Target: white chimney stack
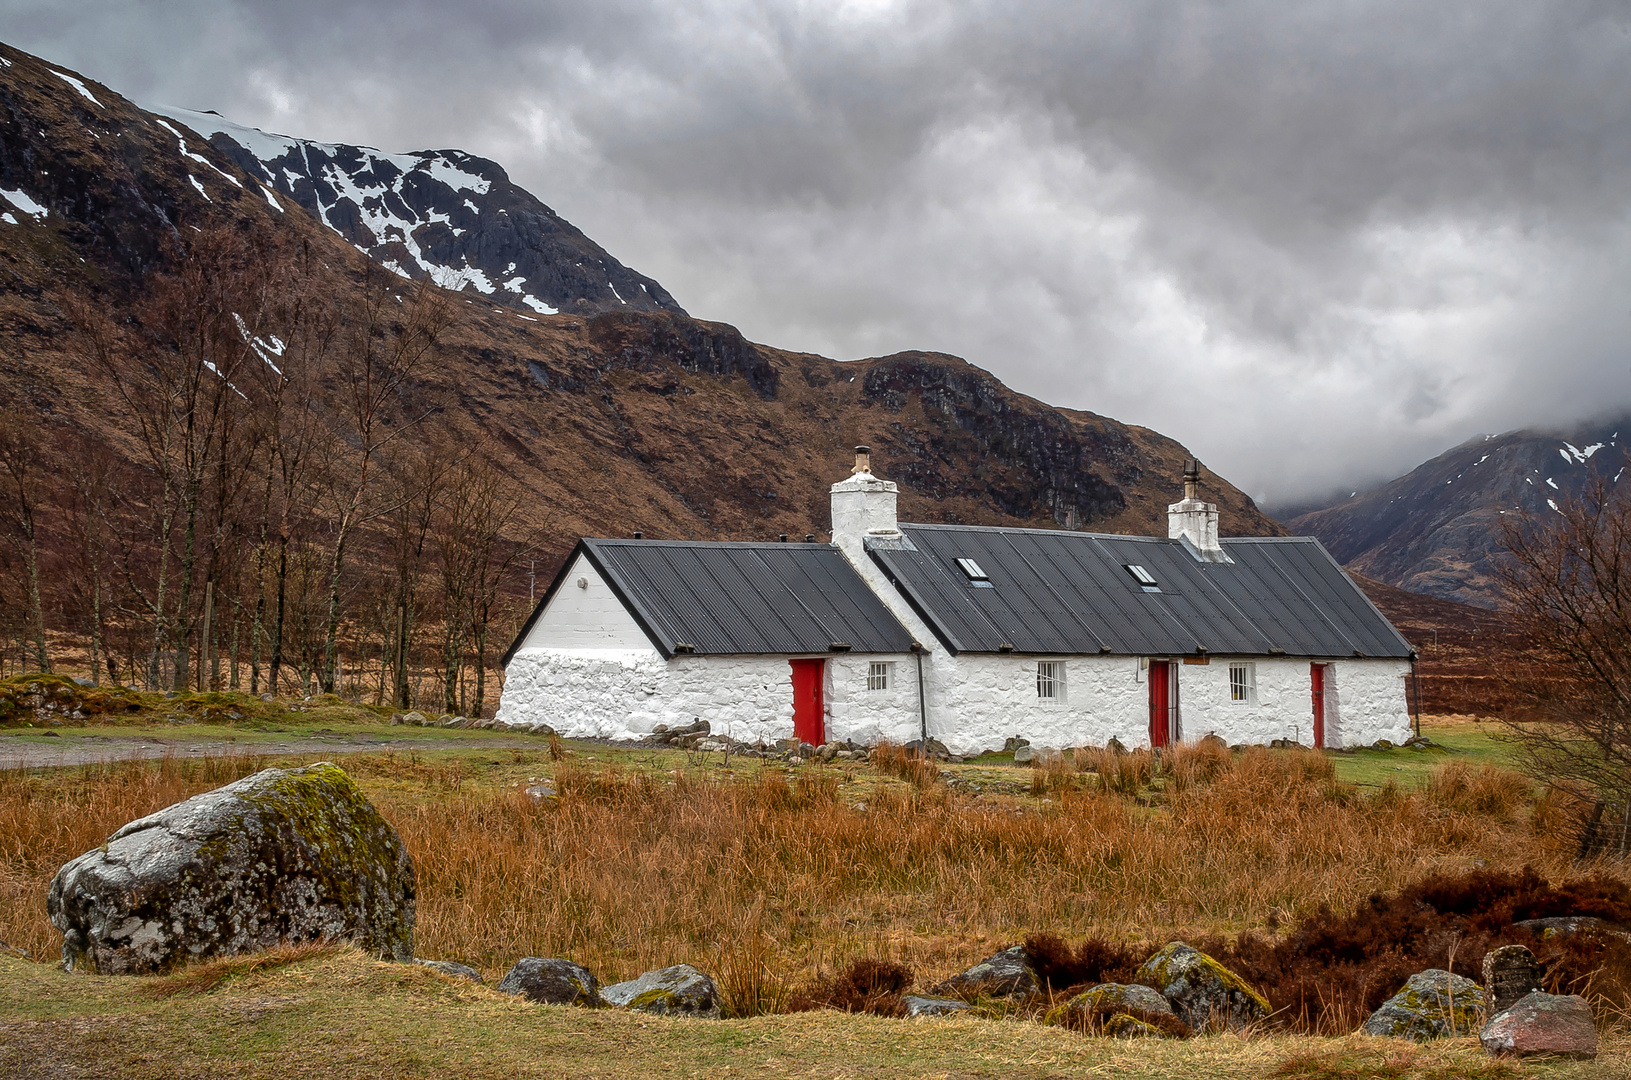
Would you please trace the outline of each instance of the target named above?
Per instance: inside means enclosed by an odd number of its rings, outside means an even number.
[[[1185,546],[1199,561],[1225,563],[1233,561],[1222,549],[1218,533],[1218,507],[1214,504],[1202,501],[1199,497],[1199,484],[1200,480],[1198,464],[1193,458],[1186,462],[1184,474],[1184,499],[1168,506],[1169,526],[1169,539],[1182,540]]]
[[[869,535],[876,537],[894,537],[899,535],[897,512],[898,485],[878,478],[871,473],[869,446],[857,446],[856,461],[850,477],[831,486],[832,541],[856,563],[864,559],[864,540]]]

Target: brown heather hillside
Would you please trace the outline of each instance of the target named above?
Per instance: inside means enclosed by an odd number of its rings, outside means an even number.
[[[871,444],[877,472],[902,483],[904,519],[1055,527],[1072,515],[1080,528],[1164,535],[1164,506],[1176,497],[1185,448],[1166,436],[1089,413],[1058,409],[1012,391],[981,369],[948,355],[912,352],[845,363],[748,342],[732,327],[666,312],[527,317],[468,292],[460,294],[419,391],[440,406],[426,425],[495,457],[531,495],[526,515],[558,556],[578,534],[740,539],[825,531],[827,486],[846,474],[853,444]],[[175,121],[190,158],[160,122],[105,87],[86,81],[95,104],[39,59],[0,45],[0,184],[47,206],[49,216],[0,227],[0,406],[20,407],[46,430],[88,436],[130,454],[128,426],[102,385],[67,351],[63,293],[113,309],[142,292],[146,273],[176,257],[189,229],[254,222],[290,249],[304,244],[356,281],[365,257],[291,203],[275,212],[257,181]],[[1225,535],[1283,533],[1238,490],[1217,478],[1207,490],[1220,504]]]

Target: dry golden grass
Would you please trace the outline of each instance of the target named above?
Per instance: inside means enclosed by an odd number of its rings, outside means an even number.
[[[575,755],[552,766],[559,802],[470,783],[470,768],[374,756],[345,763],[409,846],[419,878],[417,954],[472,963],[495,975],[522,955],[567,955],[609,980],[682,961],[719,972],[730,1011],[746,1016],[777,1007],[788,986],[866,955],[906,962],[926,984],[1034,931],[1159,943],[1176,934],[1228,933],[1285,920],[1325,902],[1343,911],[1373,890],[1396,890],[1432,871],[1464,869],[1479,858],[1496,870],[1532,865],[1554,881],[1568,876],[1572,846],[1560,814],[1531,815],[1511,801],[1519,786],[1503,776],[1445,770],[1420,793],[1386,787],[1370,795],[1337,781],[1329,758],[1318,753],[1185,747],[1165,755],[1154,787],[1138,786],[1136,795],[1109,794],[1070,769],[1043,801],[953,794],[942,784],[902,785],[861,770],[758,766],[707,775],[584,768]],[[45,920],[44,895],[55,869],[131,819],[261,767],[260,760],[123,763],[33,776],[0,772],[0,939],[43,959],[54,957],[61,940]],[[1128,753],[1107,766],[1150,779],[1149,764]]]

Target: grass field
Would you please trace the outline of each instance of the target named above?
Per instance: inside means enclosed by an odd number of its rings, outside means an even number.
[[[971,1019],[901,1021],[829,1012],[711,1021],[691,1021],[531,1004],[418,968],[381,963],[347,950],[239,975],[206,992],[155,998],[148,979],[69,976],[48,967],[0,957],[0,1074],[10,1077],[206,1078],[374,1078],[659,1077],[734,1076],[1004,1078],[1220,1078],[1491,1080],[1525,1077],[1602,1080],[1631,1076],[1631,1045],[1612,1035],[1597,1062],[1500,1063],[1491,1060],[1467,1037],[1420,1047],[1379,1039],[1219,1036],[1180,1042],[1093,1039],[1027,1022]]]
[[[999,757],[943,768],[940,780],[909,781],[865,767],[795,769],[754,760],[569,742],[558,760],[541,740],[516,747],[487,732],[407,729],[296,714],[221,727],[250,752],[272,737],[372,730],[400,739],[389,748],[339,759],[406,841],[419,875],[417,954],[476,965],[492,983],[520,955],[567,955],[611,982],[666,963],[691,962],[719,976],[737,1013],[773,1008],[791,986],[865,955],[911,965],[922,987],[1036,931],[1156,946],[1175,937],[1272,929],[1326,904],[1344,911],[1373,891],[1394,891],[1435,871],[1532,866],[1555,881],[1575,873],[1568,819],[1529,784],[1498,768],[1506,750],[1482,724],[1426,725],[1442,751],[1191,753],[1118,793],[1102,791],[1093,773],[1019,770]],[[142,996],[143,980],[67,977],[48,965],[10,958],[0,969],[0,1071],[47,1046],[61,1063],[124,1062],[106,1076],[662,1074],[939,1075],[1495,1076],[1623,1074],[1623,1045],[1593,1067],[1493,1068],[1464,1042],[1421,1050],[1354,1040],[1206,1038],[1183,1044],[1114,1045],[1015,1021],[904,1022],[821,1013],[691,1025],[527,1006],[431,975],[342,953],[244,976],[209,994],[160,1000]],[[0,772],[0,940],[46,962],[61,942],[44,918],[44,892],[56,868],[129,820],[274,762],[254,754]],[[551,779],[559,799],[531,798],[524,788]],[[167,726],[120,728],[120,734],[159,738]],[[310,1062],[290,1047],[327,1047]]]

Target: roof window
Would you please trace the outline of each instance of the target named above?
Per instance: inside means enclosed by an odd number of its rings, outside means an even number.
[[[954,560],[956,565],[965,575],[971,584],[977,587],[993,588],[987,574],[973,558],[959,557]]]
[[[1137,564],[1124,564],[1124,567],[1138,583],[1144,592],[1157,593],[1161,591],[1158,583],[1146,568]]]

